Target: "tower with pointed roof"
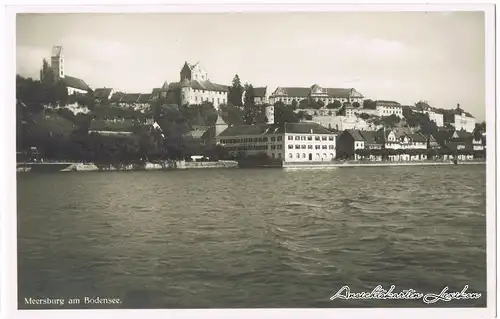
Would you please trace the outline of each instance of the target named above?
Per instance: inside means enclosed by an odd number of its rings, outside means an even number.
[[[219,136],[222,132],[228,128],[228,125],[223,119],[220,112],[219,111],[217,120],[215,124],[215,136]]]

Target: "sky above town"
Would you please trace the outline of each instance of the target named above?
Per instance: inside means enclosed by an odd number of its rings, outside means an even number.
[[[420,100],[426,100],[430,105],[440,108],[455,108],[457,104],[480,120],[485,118],[485,45],[484,14],[480,12],[325,12],[321,13],[226,13],[72,14],[18,14],[16,22],[17,41],[16,68],[18,74],[38,79],[43,57],[50,61],[52,45],[63,45],[66,74],[83,79],[93,88],[108,87],[131,93],[147,93],[166,82],[179,82],[179,73],[185,61],[192,63],[200,62],[212,82],[230,85],[235,74],[254,86],[267,86],[272,92],[279,86],[311,86],[355,88],[367,98],[375,100],[394,100],[406,105],[411,105]]]

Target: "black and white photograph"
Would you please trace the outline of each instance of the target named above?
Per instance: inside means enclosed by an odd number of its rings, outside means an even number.
[[[392,5],[308,7],[211,7],[146,7],[57,8],[14,7],[10,9],[12,34],[5,55],[11,66],[6,75],[8,121],[9,164],[5,171],[12,178],[5,193],[11,202],[2,225],[7,275],[2,277],[7,318],[69,317],[86,310],[104,311],[105,318],[124,310],[179,311],[197,310],[192,318],[208,318],[209,310],[233,310],[226,316],[293,318],[294,309],[311,319],[321,311],[324,317],[355,317],[344,311],[389,311],[403,308],[405,316],[412,311],[457,311],[444,317],[494,318],[496,302],[495,54],[494,4],[471,5]]]

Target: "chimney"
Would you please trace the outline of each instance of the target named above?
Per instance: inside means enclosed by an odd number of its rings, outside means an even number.
[[[457,110],[460,109],[460,105],[461,104],[457,103]]]

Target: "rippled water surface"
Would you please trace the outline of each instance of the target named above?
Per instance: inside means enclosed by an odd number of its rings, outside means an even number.
[[[18,190],[19,308],[26,308],[24,297],[76,297],[93,296],[121,298],[123,308],[330,307],[424,307],[423,301],[381,300],[329,300],[344,285],[349,285],[351,292],[371,291],[379,284],[387,288],[393,283],[398,291],[411,288],[417,291],[438,293],[447,285],[451,291],[460,291],[467,284],[470,292],[482,292],[482,299],[438,303],[433,306],[486,306],[485,168],[484,164],[434,167],[372,167],[342,168],[326,171],[300,171],[290,172],[274,169],[227,170],[223,169],[156,172],[131,172],[18,174]],[[114,307],[80,305],[76,307]]]

